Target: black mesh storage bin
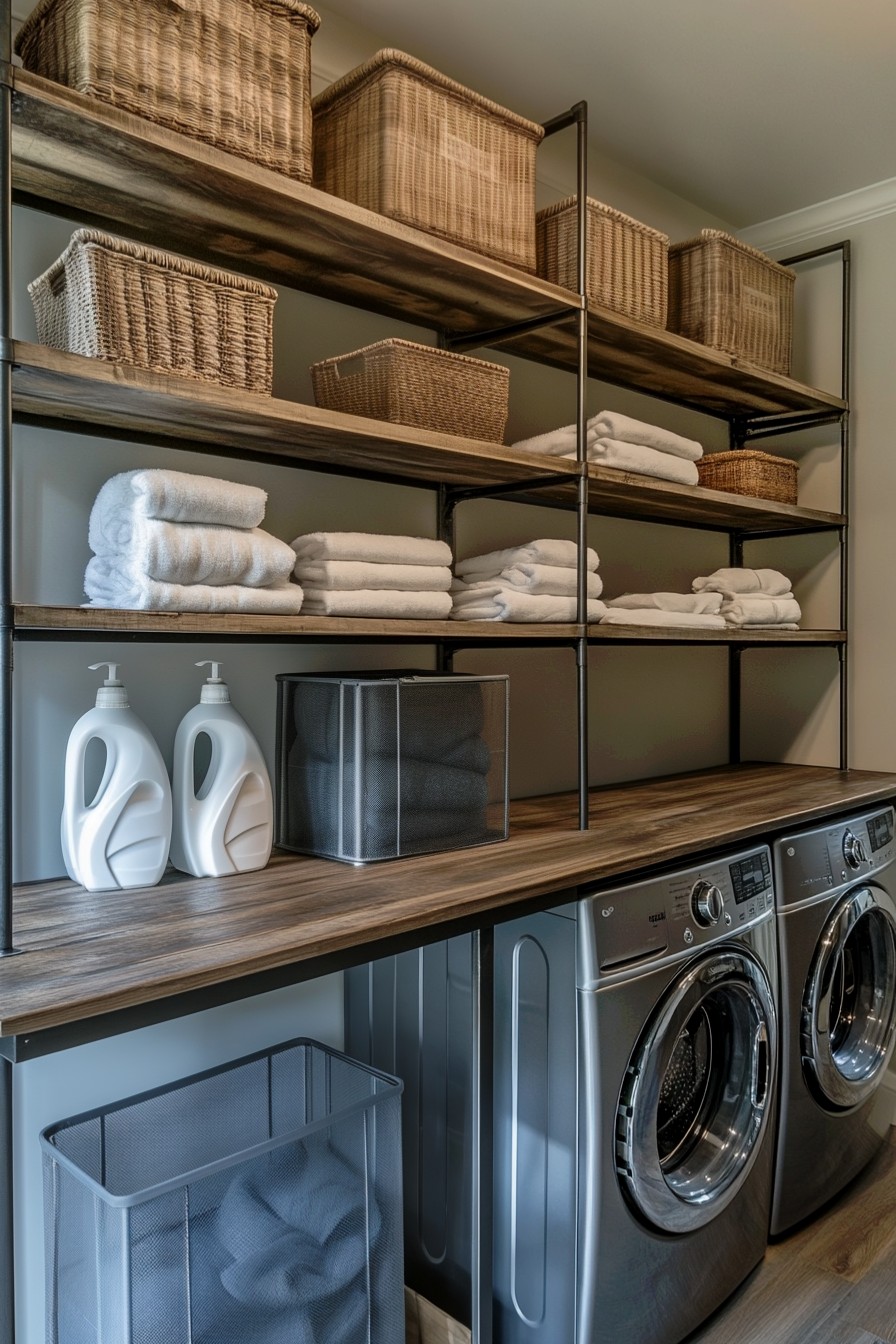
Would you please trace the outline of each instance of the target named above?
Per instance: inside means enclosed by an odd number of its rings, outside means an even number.
[[[294,1040],[176,1083],[53,1125],[41,1134],[44,1161],[48,1343],[56,1344],[391,1344],[403,1338],[404,1320],[401,1215],[400,1082],[311,1040]]]
[[[402,670],[327,674],[282,674],[278,676],[277,781],[277,844],[282,847],[356,863],[490,843],[507,837],[507,760],[508,676],[480,676]]]

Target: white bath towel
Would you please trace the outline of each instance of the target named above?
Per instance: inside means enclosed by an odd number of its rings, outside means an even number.
[[[468,581],[478,578],[494,577],[509,568],[526,564],[538,564],[574,568],[577,562],[577,548],[575,542],[560,539],[542,538],[510,548],[490,552],[460,560],[455,565],[455,574]],[[596,551],[589,547],[586,554],[586,570],[593,571],[597,569],[599,561]]]
[[[767,568],[719,568],[708,576],[694,578],[692,585],[694,591],[714,591],[733,596],[744,594],[758,594],[771,597],[788,595],[791,591],[791,581],[778,570]]]
[[[298,613],[302,606],[302,588],[293,582],[256,588],[240,585],[169,584],[146,578],[127,605],[129,609],[143,610],[224,613],[230,612],[289,615]],[[117,607],[122,605],[103,596],[101,584],[94,590],[89,562],[85,579],[85,591],[91,600],[87,605],[99,608]]]
[[[703,456],[703,446],[698,442],[676,434],[659,426],[632,418],[617,412],[603,410],[588,421],[588,428],[598,437],[638,444],[688,460],[697,461]]]
[[[130,545],[135,521],[139,519],[156,519],[177,523],[215,524],[228,527],[249,528],[257,527],[264,517],[267,494],[260,488],[219,479],[163,469],[141,469],[118,474],[106,481],[97,494],[89,518],[88,539],[91,549],[97,554],[123,550]]]
[[[631,609],[613,608],[601,619],[601,625],[638,625],[656,627],[682,627],[724,629],[726,625],[725,618],[718,614],[658,610],[654,608]]]
[[[340,591],[391,589],[401,591],[448,591],[453,579],[448,565],[396,564],[341,560],[296,560],[295,552],[290,548],[290,555],[295,562],[294,571],[296,579],[306,587]]]
[[[452,555],[450,547],[443,541],[416,537],[350,532],[315,532],[298,536],[290,543],[299,560],[339,560],[394,564],[409,564],[433,566],[451,565]]]
[[[741,595],[723,600],[721,611],[727,623],[737,626],[775,625],[785,623],[791,624],[800,621],[802,612],[798,602],[792,596],[768,597],[757,595]]]
[[[449,592],[400,592],[392,590],[350,590],[306,589],[302,610],[304,614],[368,618],[434,620],[447,619],[451,612],[452,600]]]
[[[506,588],[480,590],[480,601],[464,601],[454,607],[451,613],[453,619],[464,620],[504,621],[525,623],[550,622],[572,623],[577,620],[577,605],[575,597],[529,594]],[[586,620],[593,623],[598,621],[606,611],[605,604],[598,599],[589,599],[586,604]]]
[[[600,437],[588,446],[588,459],[597,464],[636,474],[686,485],[697,485],[699,476],[695,462],[637,444]]]
[[[565,566],[525,564],[506,568],[493,578],[474,579],[469,582],[455,577],[450,589],[454,595],[474,592],[483,587],[504,587],[533,594],[561,596],[575,595],[577,591],[577,573],[575,569]],[[586,571],[586,592],[588,597],[598,598],[603,590],[603,580],[596,571]]]
[[[124,598],[143,577],[176,584],[241,584],[253,587],[262,587],[289,580],[295,558],[290,546],[258,528],[248,529],[189,523],[176,523],[139,517],[134,517],[130,541],[120,549],[99,551],[92,564],[93,581],[108,585],[108,595],[115,605],[131,605]]]
[[[703,593],[682,593],[661,591],[652,593],[626,593],[606,601],[610,609],[654,609],[672,612],[699,614],[719,614],[723,600],[722,593],[707,592]]]
[[[571,424],[516,442],[511,446],[518,451],[550,456],[576,456],[577,425]],[[586,426],[586,444],[592,442],[597,436],[596,431],[590,427],[590,421]]]

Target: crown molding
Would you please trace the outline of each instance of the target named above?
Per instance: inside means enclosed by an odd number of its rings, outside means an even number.
[[[772,250],[793,245],[883,216],[896,211],[896,177],[878,183],[737,231],[740,239],[762,250]]]

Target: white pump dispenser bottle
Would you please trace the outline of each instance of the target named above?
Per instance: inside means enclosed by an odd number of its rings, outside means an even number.
[[[220,663],[204,659],[195,666],[211,666],[211,675],[202,688],[200,703],[185,715],[175,734],[173,772],[174,811],[170,859],[176,868],[196,876],[220,876],[263,868],[269,860],[273,838],[273,795],[269,776],[259,744],[230,702],[229,689],[220,676]],[[211,753],[206,775],[197,789],[194,778],[198,739],[204,733],[210,741]]]
[[[66,870],[72,879],[91,891],[154,885],[159,881],[167,863],[171,831],[172,803],[168,776],[159,748],[143,722],[130,708],[126,689],[118,678],[118,664],[98,663],[90,666],[92,671],[107,667],[109,675],[97,692],[96,705],[74,724],[66,750],[61,840]],[[92,802],[85,798],[85,763],[88,746],[94,739],[104,744],[106,752],[104,772]]]

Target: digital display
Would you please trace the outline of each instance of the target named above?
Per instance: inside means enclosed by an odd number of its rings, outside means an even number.
[[[892,814],[888,811],[871,818],[867,823],[869,839],[872,853],[889,844],[893,837]]]
[[[771,882],[769,858],[766,851],[761,851],[729,866],[735,902],[740,905],[766,890]]]

